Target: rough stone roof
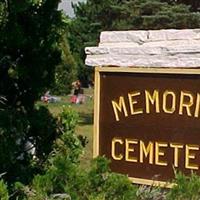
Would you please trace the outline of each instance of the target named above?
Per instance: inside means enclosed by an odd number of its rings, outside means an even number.
[[[112,65],[110,66],[133,67],[137,66],[142,67],[165,67],[188,68],[200,68],[200,29],[188,29],[178,30],[170,29],[168,30],[150,30],[146,31],[142,30],[134,31],[118,31],[102,32],[100,36],[100,42],[98,47],[87,47],[85,50],[87,57],[85,63],[89,66],[105,66]]]

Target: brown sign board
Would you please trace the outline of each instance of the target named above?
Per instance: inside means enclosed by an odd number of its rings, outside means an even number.
[[[166,183],[171,181],[174,177],[176,171],[180,171],[187,175],[191,174],[192,171],[200,175],[200,69],[175,69],[131,68],[109,67],[97,67],[95,73],[95,85],[94,152],[94,157],[100,155],[104,155],[111,160],[110,166],[112,171],[128,175],[133,182],[141,184],[152,184],[169,187]]]

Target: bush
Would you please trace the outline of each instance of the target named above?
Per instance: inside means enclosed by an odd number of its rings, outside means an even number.
[[[27,184],[31,182],[34,175],[43,171],[43,164],[51,151],[53,142],[57,136],[56,121],[50,114],[48,110],[44,108],[35,109],[35,103],[44,91],[49,88],[54,80],[54,76],[55,68],[61,63],[61,49],[59,45],[64,27],[64,24],[61,11],[58,11],[59,0],[24,0],[19,3],[15,0],[10,1],[1,1],[0,6],[0,44],[1,48],[0,53],[0,174],[6,172],[4,178],[8,185],[9,190],[16,180],[17,181]]]
[[[151,186],[149,186],[143,185],[139,187],[137,191],[137,198],[140,200],[162,200],[166,199],[166,196],[167,192],[163,189],[159,187]]]
[[[136,187],[130,182],[126,176],[121,175],[109,172],[107,164],[109,164],[105,158],[98,158],[93,161],[92,167],[89,171],[83,170],[77,165],[71,162],[68,158],[64,158],[63,156],[59,157],[52,159],[52,165],[47,171],[45,175],[39,175],[34,178],[33,184],[27,193],[27,198],[33,200],[43,198],[50,199],[56,196],[65,196],[70,199],[77,200],[108,200],[123,200],[130,199],[132,200],[137,199],[136,194]],[[32,193],[29,192],[32,191]]]
[[[25,113],[22,113],[13,109],[7,109],[0,111],[0,147],[0,172],[1,174],[5,173],[4,177],[3,178],[9,183],[11,183],[17,180],[24,181],[28,181],[26,180],[31,174],[27,175],[26,173],[30,172],[30,166],[29,164],[31,159],[28,155],[25,150],[25,146],[26,136],[29,130],[29,122],[27,118]],[[15,168],[15,170],[13,170],[13,165]]]
[[[50,118],[40,122],[36,122],[43,135],[44,127],[47,127],[46,123],[50,122],[49,125],[50,130],[51,126],[56,127],[58,136],[54,143],[52,143],[53,150],[46,155],[47,159],[44,159],[44,163],[39,167],[44,167],[34,176],[37,173],[32,173],[33,181],[29,184],[24,185],[18,182],[15,183],[12,192],[11,199],[30,200],[53,200],[57,199],[76,200],[166,200],[189,200],[187,199],[196,200],[200,199],[200,177],[194,174],[191,175],[191,177],[187,177],[179,173],[174,181],[177,184],[171,190],[167,190],[151,186],[139,186],[133,185],[127,177],[123,175],[112,173],[109,168],[109,161],[104,157],[99,157],[93,160],[90,167],[87,169],[82,169],[79,162],[79,159],[83,149],[82,143],[75,133],[75,129],[78,119],[78,115],[69,107],[63,107],[63,112],[59,115],[58,120],[50,121],[53,118],[49,115]],[[3,181],[0,181],[0,196],[2,200],[8,200],[8,191],[6,186]],[[35,120],[38,113],[43,120],[43,115],[48,116],[44,108],[37,108],[37,112],[33,114]],[[33,170],[34,163],[30,166]],[[36,158],[35,162],[38,164]]]
[[[77,68],[75,60],[72,55],[69,48],[67,39],[63,36],[60,46],[62,47],[60,47],[62,51],[62,57],[61,55],[62,60],[61,64],[56,67],[55,74],[55,82],[52,87],[52,93],[58,95],[65,95],[70,93],[72,88],[72,83],[75,79],[76,81]]]
[[[175,185],[176,184],[169,192],[167,196],[167,200],[175,200],[173,199],[180,200],[199,200],[200,198],[200,177],[197,175],[193,173],[190,177],[186,176],[181,173],[177,173],[176,178],[174,181]]]
[[[59,135],[60,134],[58,128],[58,119],[55,118],[49,111],[46,107],[42,106],[37,106],[28,117],[30,126],[29,134],[28,132],[29,140],[34,144],[35,150],[35,155],[40,161],[42,163],[46,160],[49,154],[52,150],[54,141]]]
[[[26,194],[28,199],[38,200],[39,199],[51,199],[55,196],[64,195],[74,197],[71,199],[77,199],[76,194],[77,189],[78,177],[81,173],[78,169],[78,165],[79,161],[78,159],[82,151],[81,142],[75,134],[75,126],[78,120],[78,116],[69,106],[68,108],[64,107],[62,112],[59,117],[58,128],[60,135],[56,140],[54,144],[54,148],[49,157],[45,165],[45,173],[42,175],[38,175],[34,177],[33,181],[32,186],[29,187],[29,190],[24,190]]]
[[[90,170],[85,172],[87,179],[86,177],[87,182],[84,184],[81,192],[82,194],[80,199],[83,200],[88,200],[92,199],[99,200],[97,199],[105,200],[103,199],[115,200],[132,199],[132,200],[136,199],[136,187],[132,185],[132,184],[126,176],[120,175],[115,173],[111,173],[109,167],[109,162],[106,158],[102,157],[100,157],[93,160],[92,163]]]
[[[98,158],[92,161],[91,168],[84,170],[80,167],[79,158],[82,152],[82,144],[75,133],[75,126],[79,117],[69,106],[68,108],[64,107],[62,112],[59,116],[58,128],[60,132],[60,136],[55,141],[53,150],[50,154],[44,166],[44,173],[39,175],[39,174],[35,176],[31,185],[22,187],[19,193],[22,199],[36,200],[45,199],[58,199],[89,200],[107,199],[111,200],[132,199],[136,199],[136,187],[129,181],[127,177],[114,173],[110,173],[108,160],[104,158]]]
[[[7,181],[9,186],[13,184],[16,181],[22,182],[23,184],[27,184],[32,181],[34,175],[43,171],[43,165],[52,149],[53,142],[58,135],[57,126],[57,122],[45,107],[39,107],[34,109],[30,115],[25,112],[15,110],[17,109],[8,108],[0,111],[0,164],[0,173],[6,173],[3,178]],[[15,170],[12,168],[15,167]]]
[[[3,180],[1,180],[0,183],[0,199],[3,200],[8,200],[9,198],[7,187]]]

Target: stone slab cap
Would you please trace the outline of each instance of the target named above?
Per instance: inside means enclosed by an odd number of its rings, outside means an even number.
[[[167,30],[151,30],[143,31],[145,30],[129,31],[110,31],[102,32],[100,36],[100,44],[96,47],[86,47],[85,51],[87,56],[86,59],[85,64],[89,66],[109,66],[132,67],[164,67],[187,68],[200,68],[200,29],[185,29],[181,30],[169,29]]]

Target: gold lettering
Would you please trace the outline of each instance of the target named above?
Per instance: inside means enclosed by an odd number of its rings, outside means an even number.
[[[194,117],[195,116],[196,118],[199,117],[200,105],[200,95],[198,92],[197,94],[196,105]]]
[[[155,164],[158,165],[163,166],[167,166],[167,162],[166,161],[162,161],[161,162],[160,157],[165,155],[165,152],[161,150],[161,148],[168,147],[168,144],[163,142],[155,142]]]
[[[113,138],[112,143],[112,149],[111,150],[112,154],[112,158],[115,160],[122,160],[123,159],[123,155],[122,154],[116,155],[116,143],[119,143],[121,145],[124,143],[122,139],[118,138]]]
[[[185,168],[194,170],[198,170],[199,169],[198,165],[190,162],[192,160],[190,159],[195,159],[195,153],[190,152],[193,151],[197,151],[199,150],[199,146],[197,145],[186,145],[185,150]]]
[[[126,108],[125,101],[123,96],[120,96],[119,99],[119,103],[117,103],[114,101],[112,101],[112,104],[115,116],[116,121],[120,121],[119,120],[118,110],[120,112],[122,112],[122,109],[126,118],[128,115],[127,109]]]
[[[194,102],[193,99],[193,95],[191,93],[187,92],[185,92],[181,91],[180,101],[179,114],[182,115],[183,115],[183,108],[185,108],[188,116],[192,116],[191,111],[190,109]],[[189,99],[187,102],[185,99],[185,97],[188,97]]]
[[[153,164],[153,143],[151,142],[149,142],[147,148],[144,143],[144,142],[140,140],[140,163],[143,163],[144,157],[145,156],[146,158],[149,154],[149,163],[152,164]]]
[[[150,103],[153,104],[155,104],[156,109],[156,113],[160,113],[159,102],[159,92],[158,90],[154,90],[153,95],[150,94],[149,91],[145,90],[146,107],[146,113],[150,113]]]
[[[165,91],[163,95],[163,110],[165,113],[169,113],[171,114],[175,112],[176,106],[176,96],[174,92],[172,91]],[[171,107],[169,108],[167,108],[167,96],[170,95],[172,96],[172,100]]]
[[[133,105],[136,104],[137,104],[137,100],[133,99],[133,97],[138,96],[142,93],[139,92],[132,92],[134,93],[129,93],[128,95],[130,107],[131,115],[142,114],[143,112],[144,111],[140,108],[136,109],[134,109]]]
[[[179,144],[172,143],[171,142],[170,147],[174,148],[174,167],[178,167],[179,153],[179,149],[182,149],[183,147],[183,145]]]
[[[138,144],[138,141],[136,140],[130,139],[126,139],[126,149],[125,156],[125,160],[129,162],[137,162],[137,158],[136,157],[132,157],[130,156],[130,152],[134,152],[134,148],[132,147],[131,146],[131,145]]]

